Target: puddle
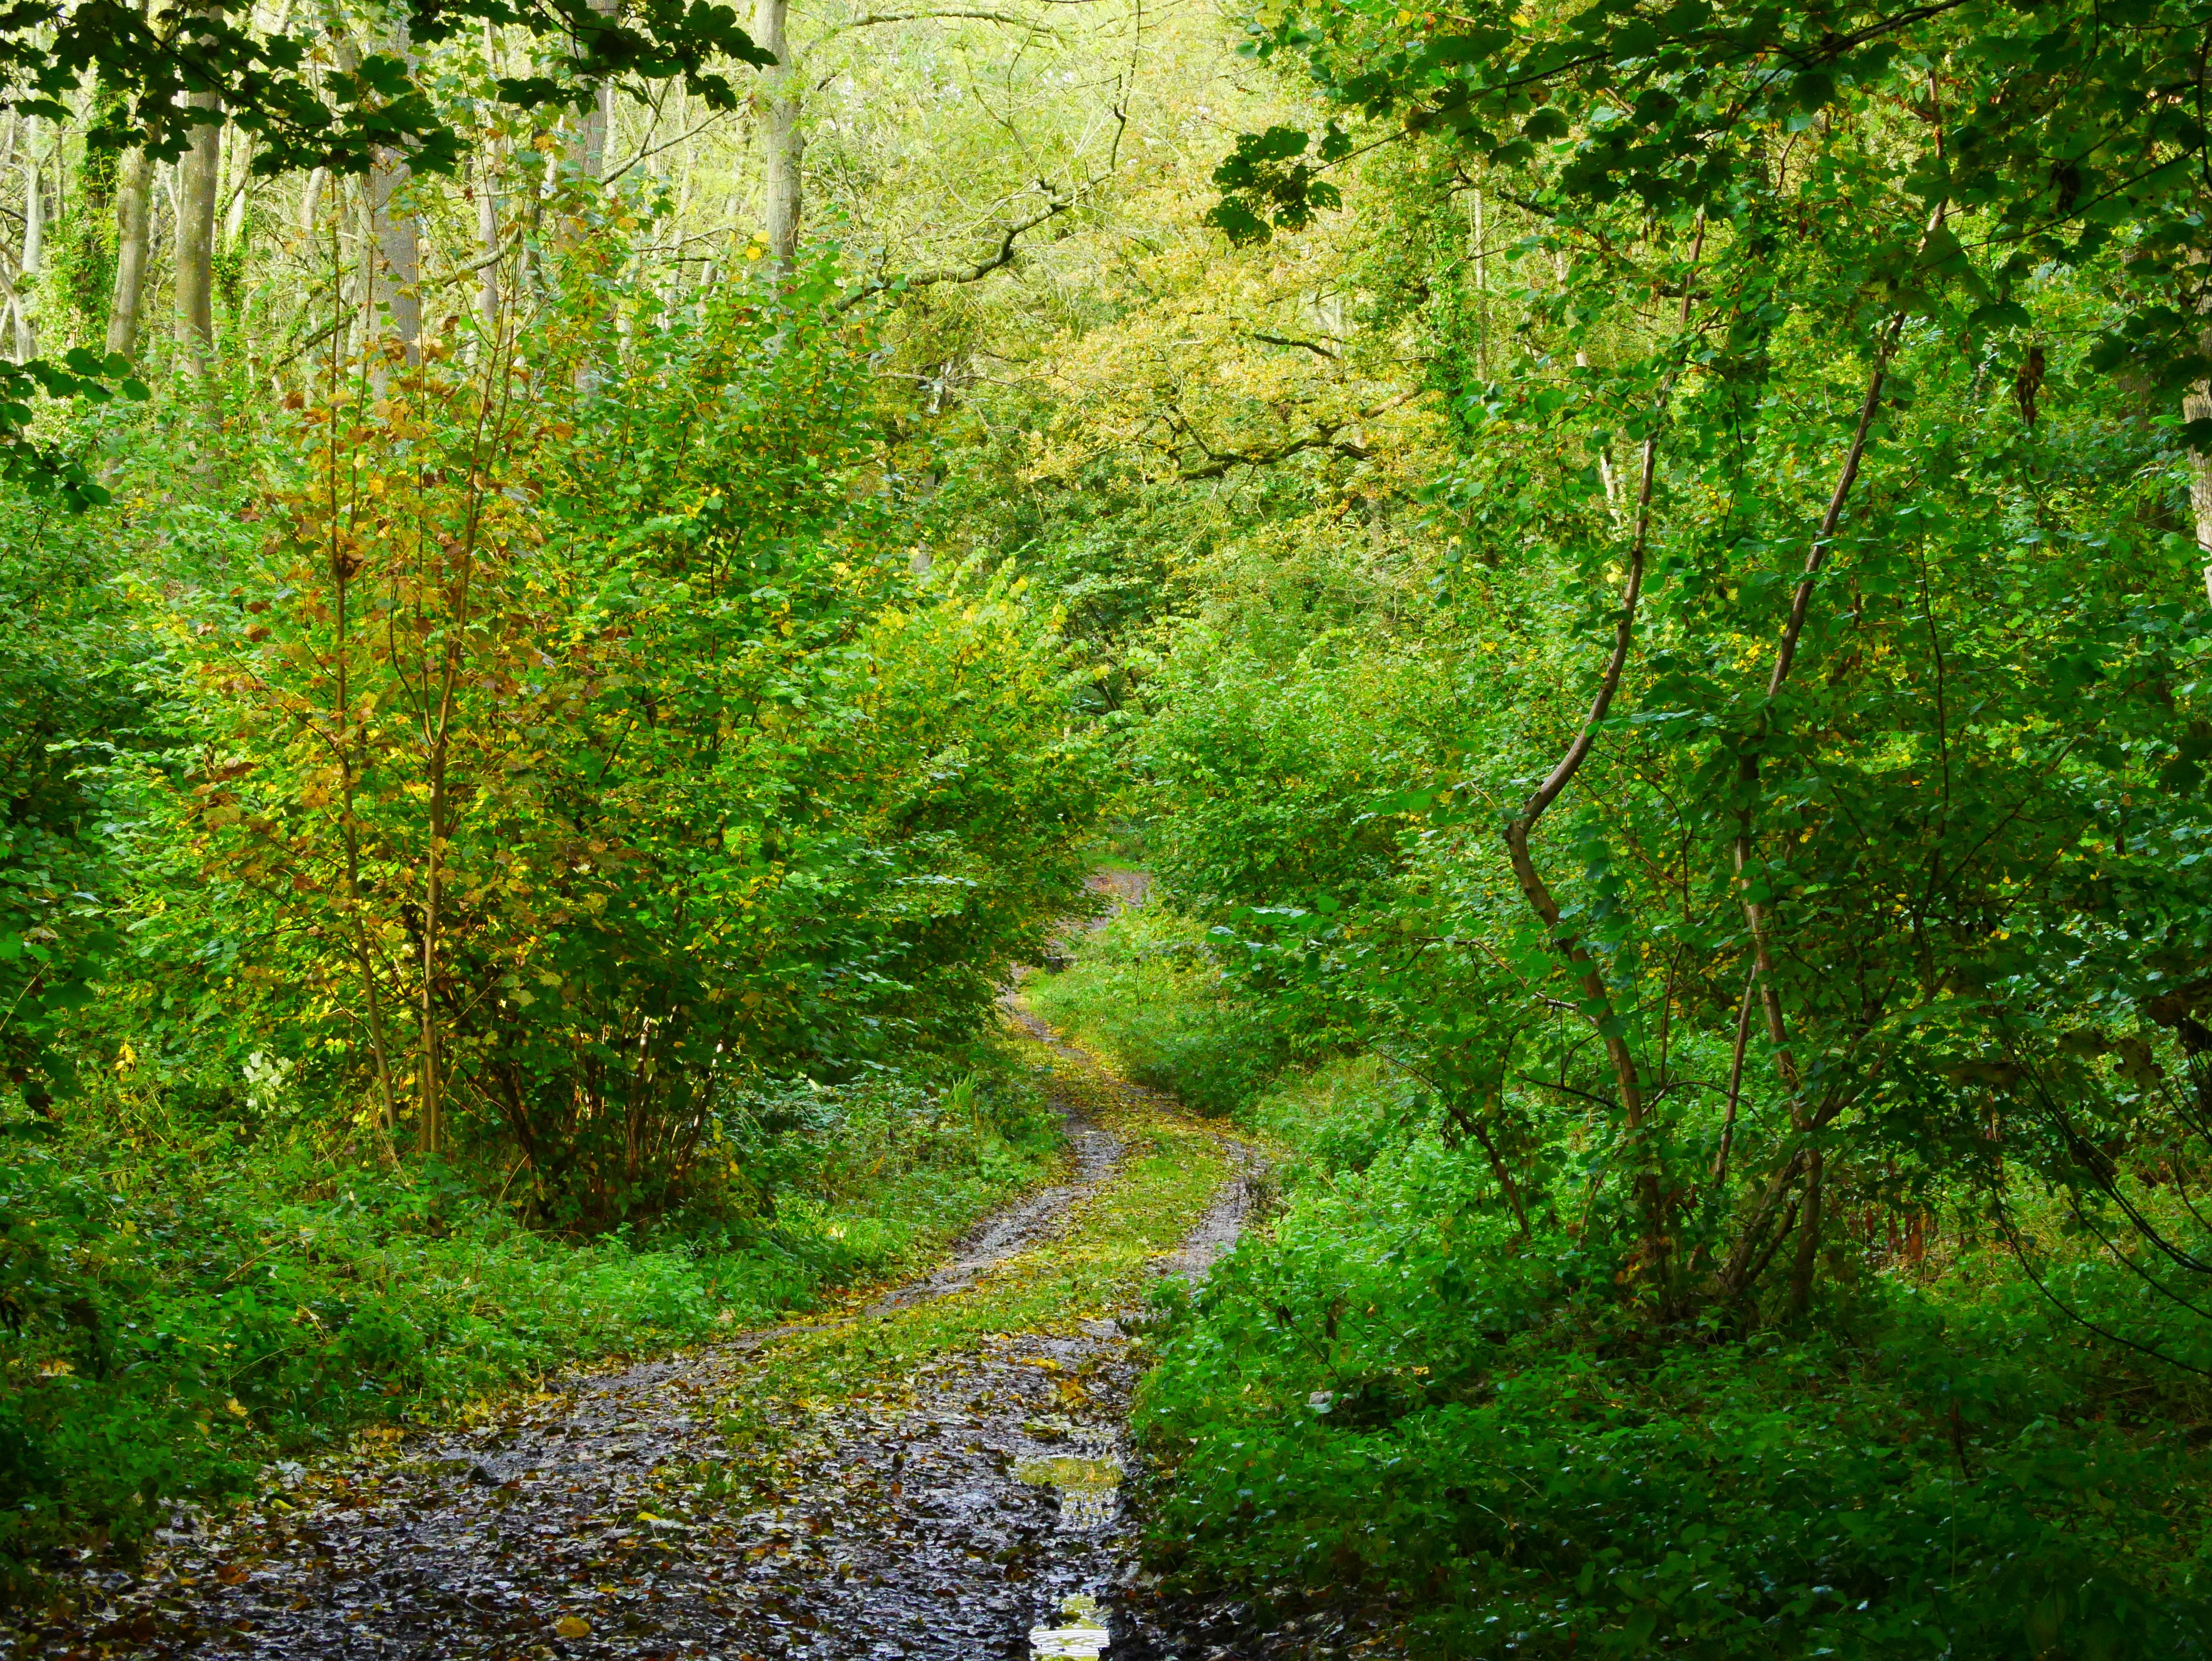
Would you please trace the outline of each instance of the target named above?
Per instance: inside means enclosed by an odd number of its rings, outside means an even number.
[[[1099,1612],[1097,1600],[1088,1594],[1078,1594],[1065,1600],[1059,1608],[1060,1627],[1033,1627],[1030,1634],[1032,1661],[1044,1661],[1044,1658],[1085,1658],[1091,1661],[1103,1655],[1109,1643],[1109,1631]]]
[[[1118,1490],[1124,1472],[1117,1459],[1058,1457],[1025,1460],[1016,1463],[1012,1473],[1017,1481],[1058,1488],[1060,1498],[1060,1526],[1064,1530],[1081,1530],[1103,1527],[1113,1520],[1118,1504]]]
[[[0,1660],[120,1644],[91,1636],[89,1613],[133,1640],[115,1652],[198,1661],[515,1654],[513,1636],[555,1611],[564,1633],[591,1628],[595,1654],[781,1657],[823,1661],[898,1652],[920,1661],[1215,1653],[1242,1628],[1214,1609],[1170,1608],[1135,1585],[1109,1593],[1131,1551],[1120,1427],[1139,1359],[1124,1341],[1133,1316],[1083,1320],[1066,1335],[996,1333],[835,1405],[767,1398],[729,1421],[727,1407],[763,1390],[758,1347],[775,1337],[859,1326],[866,1314],[850,1311],[813,1324],[779,1327],[605,1374],[576,1373],[487,1419],[392,1453],[274,1470],[287,1509],[161,1532],[162,1553],[136,1577],[97,1563],[80,1574],[84,1601],[52,1617],[0,1613]],[[1004,1212],[968,1239],[955,1262],[868,1307],[878,1319],[960,1287],[1065,1229],[1078,1202],[1112,1177],[1120,1144],[1064,1106],[1079,1165],[1069,1182]],[[1247,1189],[1231,1183],[1166,1269],[1194,1274],[1233,1237]],[[878,1636],[889,1615],[902,1630],[871,1647],[851,1635]]]

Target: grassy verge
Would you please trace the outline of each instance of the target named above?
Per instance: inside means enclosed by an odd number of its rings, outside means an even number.
[[[1088,1321],[1141,1302],[1154,1281],[1153,1260],[1175,1250],[1206,1211],[1227,1171],[1226,1159],[1215,1137],[1121,1089],[1112,1077],[1039,1050],[1050,1087],[1121,1140],[1123,1159],[1115,1176],[1072,1208],[1065,1226],[1051,1238],[982,1274],[973,1288],[860,1326],[794,1335],[775,1345],[773,1390],[787,1397],[833,1396],[907,1370],[994,1332],[1067,1333]]]
[[[726,1163],[723,1188],[655,1227],[581,1240],[524,1226],[488,1176],[433,1165],[392,1173],[336,1159],[305,1143],[246,1142],[222,1122],[152,1122],[107,1103],[60,1127],[14,1126],[0,1169],[0,1564],[58,1540],[142,1536],[177,1501],[217,1500],[246,1492],[263,1463],[338,1445],[362,1427],[440,1417],[469,1400],[574,1362],[683,1344],[815,1306],[836,1287],[891,1278],[931,1258],[979,1215],[1042,1178],[1055,1157],[1049,1116],[1018,1067],[944,1089],[898,1079],[853,1092],[809,1090],[751,1121]]]
[[[1130,1080],[1169,1092],[1197,1112],[1218,1116],[1235,1112],[1260,1097],[1288,1059],[1285,1046],[1251,1007],[1232,995],[1208,952],[1203,931],[1162,906],[1146,905],[1127,909],[1078,944],[1075,968],[1061,975],[1031,977],[1024,995],[1042,1017],[1113,1062]]]
[[[1102,931],[1033,1001],[1142,1074],[1234,1108],[1240,1123],[1282,1142],[1283,1212],[1222,1266],[1163,1332],[1158,1363],[1139,1391],[1137,1428],[1153,1455],[1147,1553],[1186,1588],[1231,1590],[1261,1610],[1351,1597],[1381,1612],[1402,1652],[1429,1657],[2137,1657],[2206,1654],[2212,1628],[2212,1395],[2182,1372],[2146,1367],[2056,1315],[1984,1228],[1903,1266],[1838,1233],[1824,1253],[1823,1298],[1808,1318],[1689,1342],[1650,1331],[1611,1292],[1616,1262],[1588,1256],[1571,1229],[1581,1190],[1539,1196],[1528,1238],[1504,1215],[1486,1161],[1456,1140],[1413,1083],[1370,1057],[1273,1071],[1232,1042],[1240,1022],[1185,923],[1138,913]],[[2113,1325],[2143,1319],[2142,1293],[2120,1269],[2080,1251],[2062,1262],[2058,1287],[2075,1308]],[[2212,1334],[2200,1335],[2194,1356],[2212,1367]]]

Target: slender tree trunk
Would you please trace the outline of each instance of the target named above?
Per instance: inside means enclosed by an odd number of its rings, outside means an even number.
[[[330,175],[327,169],[318,167],[309,173],[302,190],[300,215],[300,229],[303,240],[312,242],[316,235],[323,195]]]
[[[179,163],[174,289],[177,338],[187,368],[196,375],[204,374],[214,344],[212,311],[214,235],[218,183],[221,127],[219,122],[193,126],[191,144]],[[191,94],[187,102],[195,109],[214,111],[220,107],[216,94]]]
[[[386,339],[398,339],[410,365],[420,362],[420,234],[411,210],[400,194],[411,179],[406,161],[390,152],[390,163],[373,168],[368,181],[373,246],[372,289],[368,302],[377,332]]]
[[[34,118],[28,123],[24,161],[25,205],[16,300],[16,346],[19,361],[36,356],[39,347],[33,308],[36,303],[37,282],[44,266],[44,162],[37,146],[40,123]]]
[[[247,216],[251,207],[252,141],[250,134],[241,131],[235,132],[232,143],[234,178],[228,195],[222,244],[226,256],[234,254],[245,233]]]
[[[2212,453],[2193,451],[2190,453],[2191,497],[2194,529],[2209,601],[2212,601]],[[2184,418],[2191,421],[2212,418],[2212,381],[2194,386],[2184,399]],[[2203,336],[2203,350],[2212,355],[2212,330]]]
[[[592,106],[580,119],[571,155],[580,172],[595,181],[604,179],[606,168],[606,153],[613,126],[614,88],[611,82],[596,88]],[[612,18],[618,13],[623,0],[589,0],[591,9],[602,17]]]
[[[1752,896],[1747,873],[1754,855],[1760,747],[1770,737],[1763,714],[1759,730],[1742,748],[1738,761],[1738,828],[1732,855],[1739,900],[1752,941],[1754,986],[1779,1080],[1788,1095],[1792,1130],[1800,1135],[1820,1128],[1838,1108],[1833,1098],[1817,1113],[1808,1113],[1802,1092],[1802,1076],[1793,1051],[1774,970],[1771,908]],[[1765,696],[1770,711],[1788,679],[1808,616],[1816,580],[1824,568],[1862,465],[1871,426],[1878,412],[1889,365],[1899,346],[1906,314],[1899,311],[1876,344],[1875,361],[1838,477],[1807,556],[1777,648]],[[1753,1229],[1740,1239],[1720,1280],[1728,1296],[1739,1297],[1759,1272],[1748,1268],[1753,1236],[1771,1214],[1789,1174],[1803,1170],[1806,1183],[1799,1247],[1792,1276],[1791,1308],[1802,1311],[1809,1297],[1821,1212],[1822,1156],[1800,1143],[1754,1214]],[[1922,246],[1945,222],[1946,204],[1937,204],[1923,234]]]
[[[788,0],[757,0],[755,42],[775,57],[775,65],[763,71],[763,124],[766,204],[766,238],[770,257],[779,272],[788,274],[794,264],[803,209],[801,166],[805,141],[799,125],[799,82],[787,36]]]
[[[421,1087],[420,1143],[424,1154],[439,1153],[442,1141],[443,1080],[434,1000],[442,897],[442,845],[447,831],[447,733],[443,719],[431,756],[432,795],[422,927],[420,1010]],[[450,697],[440,712],[441,718],[449,718]]]
[[[359,716],[350,705],[349,684],[349,557],[334,545],[331,557],[336,597],[337,647],[336,691],[332,715],[339,756],[342,788],[341,830],[346,857],[347,894],[355,958],[362,979],[378,1098],[377,1140],[386,1164],[392,1163],[391,1135],[398,1122],[389,1047],[384,1022],[381,996],[362,904],[358,825],[355,802],[359,767],[356,749]],[[334,459],[329,474],[333,502],[336,499],[337,472]]]
[[[1793,1315],[1802,1315],[1809,1305],[1824,1210],[1825,1186],[1824,1155],[1816,1149],[1808,1155],[1803,1202],[1790,1281],[1790,1309]]]
[[[1640,1142],[1648,1117],[1640,1071],[1599,965],[1579,939],[1562,929],[1562,910],[1534,862],[1529,839],[1539,820],[1573,779],[1590,751],[1620,686],[1633,642],[1650,540],[1659,420],[1670,400],[1675,377],[1670,375],[1660,390],[1642,453],[1633,526],[1613,645],[1589,711],[1569,750],[1504,828],[1504,839],[1516,880],[1573,977],[1613,1070],[1625,1130]],[[1633,1154],[1639,1169],[1636,1184],[1644,1225],[1642,1275],[1664,1283],[1668,1248],[1668,1208],[1650,1149],[1638,1146]],[[1686,335],[1692,317],[1695,274],[1702,259],[1705,224],[1700,219],[1684,277],[1678,328]]]
[[[495,339],[501,328],[501,294],[499,254],[500,222],[497,188],[499,152],[489,143],[484,149],[477,205],[479,256],[484,262],[479,271],[477,298],[478,317],[487,344]]]
[[[409,364],[419,363],[421,328],[419,228],[406,193],[411,180],[411,169],[398,150],[381,150],[368,177],[372,252],[372,285],[369,297],[372,326],[386,338],[398,338]],[[416,62],[404,21],[396,25],[390,47],[413,70]]]

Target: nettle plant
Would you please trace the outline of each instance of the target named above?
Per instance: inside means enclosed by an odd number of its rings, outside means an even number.
[[[404,1129],[424,1153],[496,1153],[545,1219],[594,1226],[659,1204],[731,1164],[720,1118],[763,1074],[852,1074],[894,1046],[957,1042],[986,1019],[1005,963],[1035,945],[1080,888],[1079,838],[1097,788],[1089,743],[1066,733],[1054,633],[1002,575],[916,587],[899,527],[869,488],[865,350],[836,313],[828,264],[779,289],[734,283],[668,308],[612,246],[589,259],[572,247],[526,331],[455,325],[410,362],[395,344],[339,376],[298,414],[296,464],[264,504],[259,557],[174,605],[180,715],[191,736],[174,787],[152,781],[152,811],[202,897],[163,916],[238,1007],[279,1021],[370,1141],[389,1150]]]
[[[2212,820],[2204,799],[2211,508],[2205,68],[2212,11],[2199,4],[1771,8],[1684,3],[1411,13],[1381,5],[1285,9],[1253,27],[1257,54],[1300,58],[1340,116],[1320,137],[1277,131],[1240,145],[1214,222],[1240,239],[1296,229],[1336,199],[1323,176],[1363,143],[1418,142],[1533,227],[1512,253],[1518,338],[1495,380],[1449,385],[1468,453],[1434,495],[1457,538],[1449,593],[1540,576],[1559,626],[1496,691],[1505,721],[1419,800],[1396,802],[1407,879],[1384,904],[1265,917],[1267,972],[1361,1001],[1431,1076],[1514,1191],[1509,1152],[1540,1142],[1507,1086],[1529,1077],[1609,1131],[1589,1161],[1635,1295],[1662,1314],[1741,1317],[1769,1297],[1802,1311],[1840,1211],[1916,1210],[1938,1182],[1978,1184],[2011,1232],[2007,1156],[2057,1186],[2076,1226],[2146,1231],[2166,1289],[2203,1269],[2171,1180],[2203,1174],[2212,904],[2197,866]]]

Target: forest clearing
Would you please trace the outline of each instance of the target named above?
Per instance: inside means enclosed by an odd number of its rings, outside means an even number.
[[[2212,1654],[2212,0],[964,0],[875,10],[834,0],[25,0],[0,29],[0,1655],[1320,1659],[1325,1658],[2175,1658]]]

